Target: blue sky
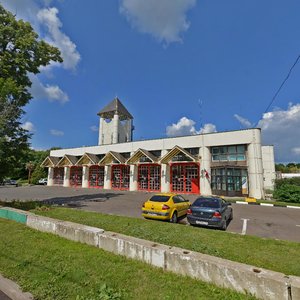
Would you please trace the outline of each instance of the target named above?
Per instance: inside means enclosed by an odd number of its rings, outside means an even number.
[[[29,21],[41,37],[60,48],[65,62],[61,65],[52,65],[42,70],[40,76],[32,76],[32,93],[34,98],[26,108],[26,114],[23,119],[24,127],[33,132],[32,147],[36,149],[45,149],[56,146],[65,147],[77,147],[97,144],[98,111],[117,95],[134,117],[134,140],[198,133],[242,129],[259,125],[262,129],[263,144],[275,144],[275,155],[278,162],[300,161],[300,63],[294,69],[291,76],[267,114],[263,113],[300,52],[300,2],[296,0],[267,0],[263,1],[249,0],[118,0],[60,1],[0,0],[2,4],[16,15]]]

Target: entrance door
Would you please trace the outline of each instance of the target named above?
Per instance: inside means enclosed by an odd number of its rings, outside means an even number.
[[[129,189],[130,179],[130,166],[126,165],[113,165],[112,167],[111,184],[113,189],[123,190],[127,190]]]
[[[160,191],[161,173],[161,167],[160,165],[148,164],[138,165],[138,189],[140,190],[153,191]]]
[[[71,167],[70,172],[70,185],[73,186],[81,186],[82,184],[82,167]]]
[[[171,191],[173,192],[198,194],[200,190],[199,189],[199,165],[194,163],[181,163],[177,164],[172,164],[171,167]]]
[[[89,169],[89,187],[99,188],[103,188],[104,184],[104,167],[95,165],[96,166],[91,166]]]

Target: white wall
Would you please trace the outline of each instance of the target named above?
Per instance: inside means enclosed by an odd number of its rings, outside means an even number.
[[[264,188],[267,189],[273,190],[274,188],[274,182],[276,178],[275,166],[274,157],[274,147],[272,146],[262,146],[262,158],[264,174]]]

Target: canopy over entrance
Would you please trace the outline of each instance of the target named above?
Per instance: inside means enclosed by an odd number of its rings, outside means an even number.
[[[89,153],[84,153],[84,155],[78,160],[76,164],[77,166],[88,165],[97,165],[99,163],[100,159],[97,155]]]
[[[170,162],[198,162],[200,158],[191,154],[186,150],[176,145],[165,155],[161,158],[160,162],[164,164],[168,164]]]
[[[43,162],[42,161],[41,167],[55,167],[58,163],[60,159],[61,158],[57,157],[48,156],[48,158],[47,156]]]
[[[100,165],[117,164],[124,164],[126,160],[120,153],[112,151],[109,151],[99,162],[98,164]]]
[[[145,163],[155,163],[160,159],[148,151],[144,149],[138,149],[127,161],[126,163],[128,164]]]
[[[79,159],[75,156],[69,155],[66,154],[64,157],[63,156],[59,162],[58,161],[57,167],[71,166],[75,166],[78,160]]]

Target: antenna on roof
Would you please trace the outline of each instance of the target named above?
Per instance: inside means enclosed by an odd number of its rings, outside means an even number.
[[[203,126],[203,101],[202,99],[198,99],[198,104],[200,111],[200,117],[199,115],[200,119],[200,128],[204,127]]]

